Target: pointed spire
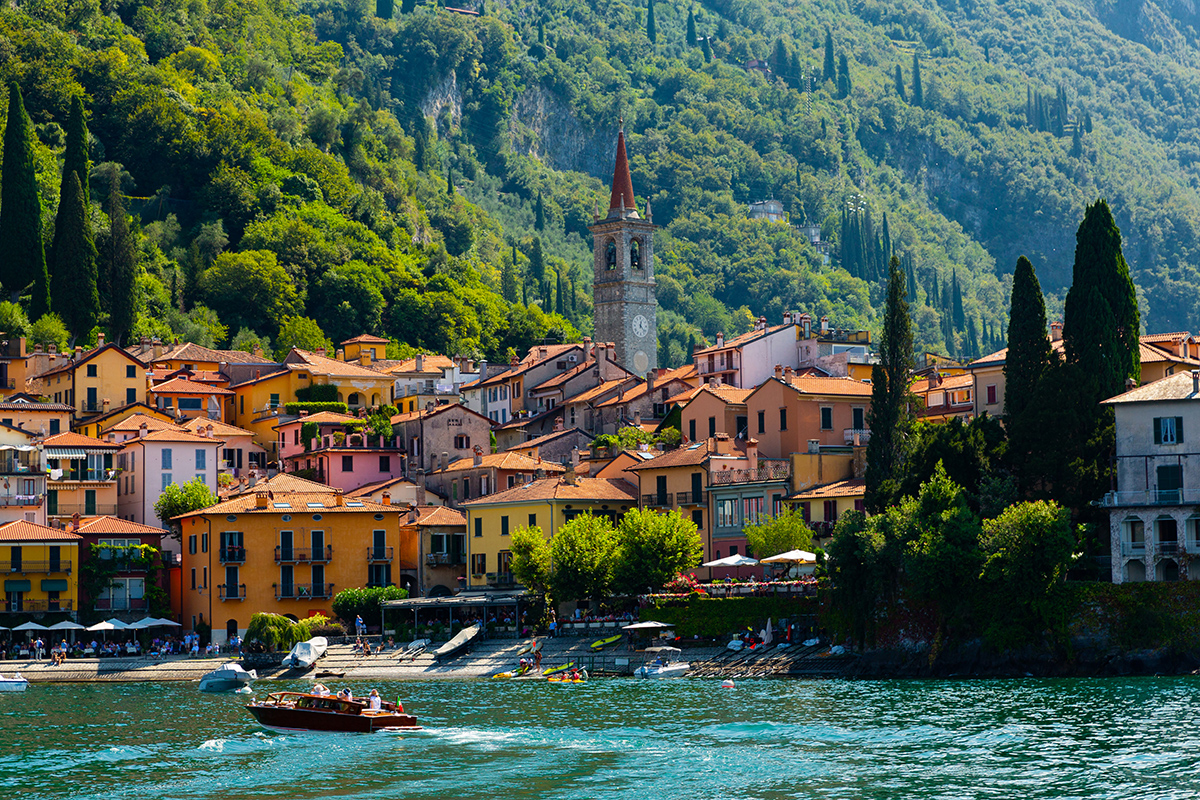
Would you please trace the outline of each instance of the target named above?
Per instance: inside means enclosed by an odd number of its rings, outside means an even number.
[[[617,149],[610,201],[609,219],[615,216],[626,217],[625,209],[629,209],[632,213],[628,216],[637,216],[636,201],[627,159],[622,118],[617,144]],[[627,206],[625,197],[629,198]]]

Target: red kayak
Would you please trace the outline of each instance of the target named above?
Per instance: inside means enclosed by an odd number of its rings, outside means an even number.
[[[417,718],[404,713],[392,703],[383,702],[380,710],[371,709],[363,701],[341,699],[333,695],[317,695],[293,692],[270,693],[264,700],[250,703],[245,707],[264,728],[286,731],[371,732],[388,729],[420,729]]]

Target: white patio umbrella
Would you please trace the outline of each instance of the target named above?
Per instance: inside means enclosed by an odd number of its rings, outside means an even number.
[[[622,630],[631,631],[654,630],[664,629],[674,627],[670,624],[656,621],[643,622],[635,623],[621,627]]]
[[[817,557],[813,553],[801,550],[792,550],[777,555],[762,559],[760,563],[815,563]]]
[[[703,563],[702,566],[707,567],[731,567],[752,566],[759,563],[757,560],[740,554],[736,554],[708,562]]]
[[[31,621],[15,627],[11,630],[18,631],[48,631],[52,629],[50,628]]]
[[[128,625],[129,628],[139,630],[157,626],[161,623],[155,618],[148,616]]]
[[[169,619],[163,618],[157,618],[156,622],[158,626],[177,627],[182,627],[182,624]]]
[[[86,630],[85,626],[82,625],[69,620],[64,620],[49,627],[49,630]]]
[[[111,618],[105,621],[113,626],[112,630],[125,630],[131,627],[130,625],[118,619],[114,618]]]
[[[119,628],[108,621],[102,621],[86,628],[86,630],[94,632],[100,631],[103,632],[122,629],[123,625]]]

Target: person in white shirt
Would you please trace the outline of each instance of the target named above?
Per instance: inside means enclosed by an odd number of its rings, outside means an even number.
[[[372,710],[381,710],[381,699],[376,689],[372,689],[369,694],[368,701],[369,708]]]

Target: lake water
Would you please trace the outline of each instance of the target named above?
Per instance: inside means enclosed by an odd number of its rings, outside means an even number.
[[[25,694],[0,695],[0,798],[287,798],[443,798],[493,800],[520,798],[1040,798],[1200,798],[1200,679],[1184,678],[975,681],[745,681],[728,691],[712,680],[653,682],[601,678],[584,685],[480,681],[372,683],[346,681],[358,695],[375,686],[389,699],[399,695],[426,728],[421,733],[360,735],[280,734],[262,731],[243,709],[246,695],[201,695],[194,684],[105,684],[33,685]],[[260,683],[256,691],[307,688],[310,684]]]

